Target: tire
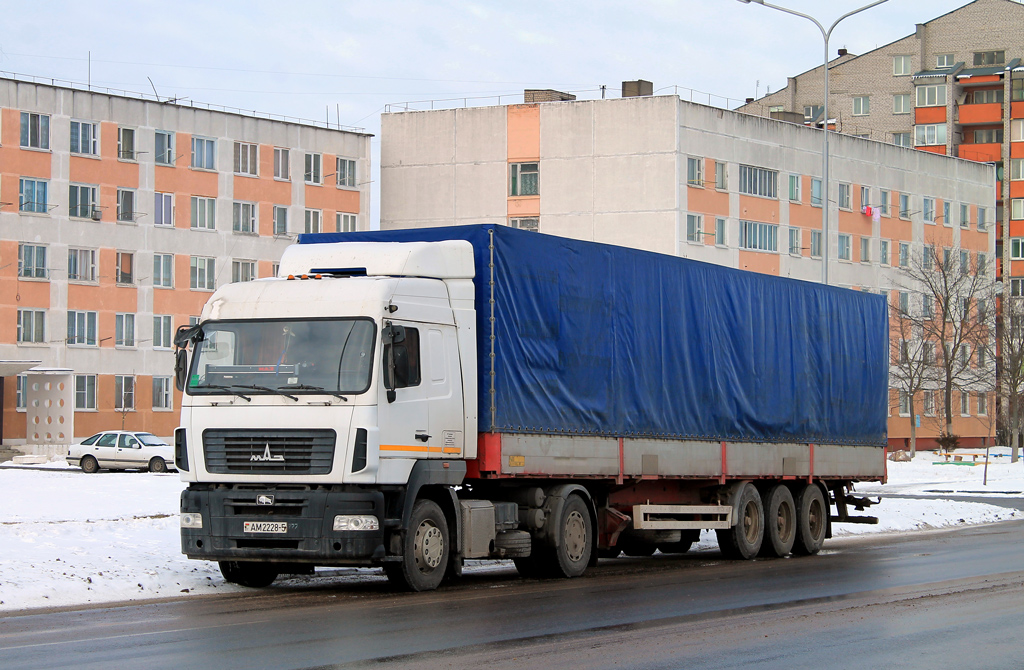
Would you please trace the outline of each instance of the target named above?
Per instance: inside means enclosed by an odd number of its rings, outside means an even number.
[[[665,554],[683,554],[687,553],[695,542],[699,542],[700,538],[700,530],[683,530],[681,534],[680,542],[658,544],[658,550]]]
[[[728,529],[717,529],[716,534],[722,554],[727,558],[750,560],[757,556],[764,538],[764,513],[761,497],[752,483],[746,482],[736,497],[734,508],[735,525]]]
[[[803,555],[810,555],[817,554],[822,547],[827,532],[829,519],[829,510],[826,504],[820,487],[815,484],[808,484],[799,493],[796,501],[797,519],[797,529],[793,553]]]
[[[83,472],[91,474],[96,473],[99,469],[98,463],[94,457],[89,455],[83,456],[80,461],[80,466]]]
[[[764,509],[765,523],[764,540],[758,555],[769,557],[783,557],[791,553],[796,539],[797,517],[796,506],[791,492],[787,486],[779,484],[766,490],[762,499]]]
[[[532,553],[532,537],[528,531],[512,530],[497,533],[494,540],[494,548],[500,553],[502,558],[527,557]]]
[[[166,463],[163,458],[159,457],[155,457],[150,460],[148,468],[148,472],[159,473],[166,473],[168,470]]]
[[[413,591],[435,590],[444,578],[449,564],[450,538],[446,518],[437,503],[427,499],[422,499],[415,502],[403,542],[402,561],[386,565],[385,572],[393,583],[402,588]]]
[[[578,494],[572,494],[566,498],[557,527],[558,537],[558,546],[554,548],[554,559],[550,565],[554,576],[571,578],[581,576],[588,566],[595,542],[592,522],[587,504]]]
[[[278,572],[271,564],[240,561],[220,561],[219,566],[224,579],[229,582],[252,588],[263,588],[271,585],[278,576]]]

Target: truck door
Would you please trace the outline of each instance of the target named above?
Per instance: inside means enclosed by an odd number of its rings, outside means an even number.
[[[381,368],[384,379],[383,389],[390,387],[393,391],[393,400],[389,402],[387,398],[388,390],[382,390],[382,400],[379,405],[380,449],[382,457],[414,457],[423,458],[430,455],[430,446],[434,442],[429,423],[427,386],[423,382],[422,348],[424,337],[422,324],[404,323],[394,320],[391,325],[396,329],[401,328],[401,341],[390,344],[385,341],[382,351],[383,359]]]
[[[430,451],[430,457],[449,458],[461,456],[464,444],[464,414],[460,362],[455,328],[451,326],[431,326],[426,328],[426,338],[424,355],[425,367],[424,383],[426,387],[428,400],[428,418],[431,438],[428,444],[439,449]]]

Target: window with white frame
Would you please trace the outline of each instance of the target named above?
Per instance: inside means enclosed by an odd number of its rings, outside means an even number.
[[[279,263],[272,263],[272,268],[271,275],[272,277],[276,277],[279,275],[280,265]]]
[[[169,193],[155,192],[154,211],[154,225],[161,226],[173,226],[173,194]]]
[[[910,309],[910,293],[906,291],[900,291],[898,295],[898,307],[900,312],[904,315],[909,315]]]
[[[953,224],[951,212],[951,204],[949,200],[945,200],[942,204],[942,217],[943,225],[950,226]]]
[[[970,269],[970,255],[969,251],[965,250],[960,250],[960,265],[961,273],[969,273]]]
[[[19,211],[23,212],[44,213],[48,212],[47,199],[48,182],[44,180],[31,178],[27,178],[21,177],[19,183]]]
[[[533,162],[529,163],[513,163],[509,164],[509,196],[532,196],[539,195],[539,163]]]
[[[895,94],[893,97],[893,113],[897,115],[906,114],[910,114],[912,109],[911,102],[911,98],[910,94]]]
[[[911,215],[910,195],[902,192],[899,196],[899,217],[905,219],[909,219]]]
[[[960,391],[960,412],[962,416],[969,416],[970,412],[970,393],[966,391]]]
[[[174,165],[176,157],[174,153],[174,132],[158,130],[155,133],[155,163],[159,165]]]
[[[215,270],[215,259],[211,257],[206,257],[190,256],[190,288],[201,290],[214,290],[216,287]]]
[[[215,157],[216,139],[194,136],[192,138],[191,167],[196,169],[215,170]]]
[[[46,311],[42,309],[17,309],[17,326],[16,341],[19,343],[46,343],[46,331],[45,327],[46,315]]]
[[[20,127],[20,146],[24,148],[31,148],[45,150],[49,150],[49,124],[50,118],[48,115],[28,112],[21,112],[20,117],[21,122]]]
[[[929,85],[917,86],[915,90],[916,96],[916,107],[923,107],[946,106],[946,84],[939,85]]]
[[[898,132],[892,134],[893,144],[897,146],[908,148],[912,148],[913,144],[910,132]]]
[[[909,243],[901,242],[899,244],[899,266],[904,268],[909,267],[910,251],[910,247]]]
[[[336,215],[336,232],[356,232],[356,222],[357,218],[355,214],[339,212]]]
[[[778,173],[774,170],[746,165],[739,165],[739,193],[772,198],[777,198],[777,181]]]
[[[1011,199],[1011,219],[1016,220],[1024,219],[1024,199],[1018,199]]]
[[[879,191],[879,203],[878,207],[882,215],[886,216],[890,216],[890,208],[891,196],[890,191],[884,189]]]
[[[715,161],[715,188],[719,190],[727,190],[728,186],[727,177],[727,163],[720,161]]]
[[[120,187],[117,191],[117,212],[116,217],[118,222],[134,222],[136,219],[136,209],[135,205],[136,193],[133,189],[121,189]]]
[[[898,411],[900,416],[910,416],[910,396],[908,392],[901,389],[899,392],[899,407]]]
[[[1011,278],[1010,282],[1011,292],[1011,296],[1016,297],[1024,295],[1024,278]]]
[[[802,251],[801,246],[801,229],[794,227],[789,227],[789,253],[793,255],[801,255]]]
[[[987,254],[982,252],[978,252],[977,257],[977,273],[980,275],[985,275],[987,272]]]
[[[290,149],[275,147],[274,152],[274,178],[281,180],[290,180]]]
[[[718,246],[727,246],[727,241],[726,235],[727,229],[727,223],[725,218],[719,217],[715,219],[715,244]]]
[[[253,233],[257,232],[256,221],[256,204],[249,202],[236,202],[233,203],[233,231],[243,233]]]
[[[92,122],[78,121],[73,120],[70,124],[70,152],[80,154],[94,155],[98,154],[98,125]]]
[[[936,69],[944,69],[952,67],[955,63],[954,62],[954,54],[940,54],[936,56]]]
[[[510,227],[533,232],[539,232],[539,217],[517,217],[509,219],[509,223]]]
[[[131,375],[115,375],[115,393],[114,406],[116,410],[123,411],[131,411],[135,409],[135,378]]]
[[[930,319],[934,319],[934,298],[928,294],[924,294],[921,296],[922,308],[921,314],[923,318]]]
[[[936,211],[934,198],[924,197],[922,200],[923,211],[922,209],[923,220],[927,223],[935,223],[935,217]]]
[[[772,252],[778,252],[778,242],[777,238],[778,226],[774,224],[750,221],[740,221],[740,236],[739,245],[741,249]]]
[[[882,265],[889,265],[889,254],[890,244],[889,240],[884,239],[879,241],[879,263]]]
[[[801,179],[800,175],[795,175],[791,174],[789,177],[789,200],[792,202],[801,202],[801,185],[800,181]]]
[[[933,416],[935,413],[934,390],[924,390],[922,393],[922,397],[923,413],[927,416]]]
[[[1024,180],[1024,158],[1010,158],[1010,179],[1014,181]]]
[[[989,104],[1002,103],[1004,100],[1004,92],[1001,86],[997,89],[989,89],[975,90],[968,96],[969,104]]]
[[[1010,124],[1011,132],[1011,141],[1024,141],[1024,119],[1013,119]]]
[[[288,230],[288,207],[276,205],[273,208],[274,225],[273,223],[273,234],[278,236],[287,234]]]
[[[699,157],[687,157],[687,185],[694,186],[703,187],[704,158]]]
[[[860,263],[870,263],[871,259],[870,250],[870,238],[865,236],[860,238]]]
[[[157,287],[166,288],[174,288],[173,277],[174,254],[168,253],[154,253],[153,285]]]
[[[304,183],[314,185],[321,185],[323,177],[322,168],[322,154],[318,153],[305,153],[304,178]]]
[[[116,254],[115,277],[115,282],[118,284],[129,285],[134,284],[134,253],[118,251]]]
[[[67,345],[97,346],[97,311],[69,310],[67,314]]]
[[[860,205],[862,208],[865,207],[870,206],[871,202],[870,197],[870,188],[866,186],[861,186],[860,191]]]
[[[135,313],[117,313],[115,316],[115,346],[122,347],[135,347]]]
[[[960,208],[960,223],[962,227],[967,228],[970,226],[970,208],[969,204],[965,203],[961,203]]]
[[[975,129],[973,132],[974,143],[979,144],[1002,144],[1003,140],[1003,131],[1000,127],[996,129]]]
[[[153,344],[154,348],[165,349],[170,349],[173,345],[173,340],[172,315],[153,315]]]
[[[48,279],[47,260],[47,247],[42,245],[19,243],[18,250],[18,277],[25,278]]]
[[[355,160],[338,157],[336,160],[336,182],[338,187],[342,187],[353,188],[357,187],[356,168],[356,162]]]
[[[853,99],[853,116],[865,116],[870,114],[870,96],[855,96]]]
[[[912,74],[912,57],[909,55],[898,55],[893,57],[893,72],[894,76],[904,76]]]
[[[135,138],[135,129],[131,128],[118,127],[118,160],[136,161]]]
[[[256,262],[252,260],[232,260],[232,282],[234,283],[251,281],[257,278],[256,273]]]
[[[234,173],[239,175],[258,176],[258,144],[239,142],[237,141],[233,143],[233,163]]]
[[[810,255],[814,258],[822,258],[822,232],[818,230],[812,230],[811,235]]]
[[[92,185],[69,184],[69,216],[77,218],[99,218],[100,211],[97,207],[97,187]]]
[[[848,210],[851,209],[851,189],[850,184],[840,183],[838,186],[838,204],[839,208]]]
[[[68,253],[68,281],[95,282],[97,277],[96,256],[97,252],[93,249],[75,248],[69,248]]]
[[[807,105],[803,107],[804,121],[808,122],[816,120],[823,112],[823,105]]]
[[[811,205],[820,207],[822,204],[822,180],[817,178],[812,178],[811,183]]]
[[[934,263],[937,258],[935,248],[934,246],[928,245],[923,248],[922,253],[922,268],[926,270],[930,270],[934,269]]]
[[[848,234],[838,234],[838,258],[841,260],[851,260],[851,236]]]
[[[987,230],[988,217],[987,216],[988,209],[984,207],[980,206],[977,209],[977,227],[979,231],[983,231]]]
[[[983,416],[988,415],[988,398],[987,394],[983,392],[979,392],[977,395],[977,399],[978,415]]]
[[[946,124],[926,124],[915,126],[915,146],[933,146],[946,144]]]
[[[309,234],[322,232],[322,211],[317,209],[306,209],[304,218],[305,220],[305,233]]]
[[[984,368],[987,364],[988,357],[987,352],[987,347],[984,345],[980,345],[982,346],[977,347],[977,359],[979,368]],[[981,309],[979,304],[979,322],[985,321],[980,317]]]
[[[215,226],[216,199],[212,198],[197,196],[191,196],[191,228],[202,230],[214,230]]]
[[[1005,51],[1001,50],[995,50],[991,51],[974,52],[973,56],[973,61],[975,66],[981,66],[1000,65],[1005,62]]]
[[[84,411],[93,410],[97,409],[96,399],[97,377],[95,374],[75,374],[75,410]]]
[[[703,217],[698,214],[687,214],[686,219],[686,241],[694,243],[703,243],[702,231],[703,225]]]
[[[173,409],[172,402],[172,378],[167,376],[154,376],[152,379],[152,401],[154,410],[169,410]]]

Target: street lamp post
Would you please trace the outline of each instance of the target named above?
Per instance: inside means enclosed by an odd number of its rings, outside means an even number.
[[[851,16],[888,1],[889,0],[879,0],[849,12],[840,17],[826,30],[818,20],[806,14],[760,0],[738,0],[745,4],[757,4],[807,19],[815,24],[821,32],[824,42],[824,96],[823,109],[822,186],[821,202],[822,208],[822,284],[829,285],[829,231],[828,227],[829,197],[829,130],[828,126],[829,118],[828,109],[829,87],[829,40],[833,30],[840,22]]]

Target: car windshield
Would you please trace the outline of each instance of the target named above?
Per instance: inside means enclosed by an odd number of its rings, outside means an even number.
[[[370,386],[375,330],[374,322],[365,318],[321,319],[205,322],[197,344],[198,354],[194,355],[187,390],[190,395],[231,393],[266,394],[364,393]]]
[[[160,446],[167,445],[166,441],[149,433],[138,433],[134,436],[140,440],[145,446]]]

